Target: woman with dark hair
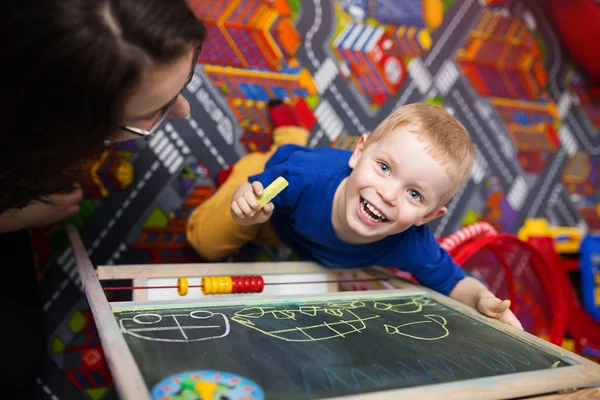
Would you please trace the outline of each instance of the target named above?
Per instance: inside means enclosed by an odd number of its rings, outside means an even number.
[[[167,116],[186,117],[190,106],[180,94],[191,78],[207,30],[183,0],[29,0],[24,2],[0,1],[0,260],[4,283],[0,289],[4,322],[0,332],[0,359],[4,361],[0,374],[3,397],[29,386],[38,373],[45,353],[42,311],[36,293],[36,284],[26,228],[46,225],[60,220],[77,211],[82,192],[76,185],[83,163],[102,152],[107,143],[152,135]]]

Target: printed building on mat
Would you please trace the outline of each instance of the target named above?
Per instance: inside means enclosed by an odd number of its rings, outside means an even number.
[[[133,246],[132,248],[149,251],[153,263],[176,263],[196,261],[201,261],[199,256],[186,240],[186,224],[189,217],[193,210],[211,196],[215,190],[215,186],[205,185],[197,185],[191,192],[174,217],[164,226],[152,226],[144,227],[142,233]]]
[[[559,119],[559,113],[555,102],[549,101],[526,101],[503,98],[497,98],[493,97],[490,102],[508,126],[511,124],[529,126],[539,124],[554,123],[555,120]]]
[[[486,10],[476,28],[468,35],[465,45],[457,53],[456,60],[461,67],[463,72],[480,95],[526,100],[537,100],[547,83],[547,74],[543,65],[542,54],[538,44],[526,25],[518,18]]]
[[[430,49],[432,44],[432,40],[430,32],[428,29],[421,29],[411,26],[403,25],[397,28],[391,28],[391,34],[395,40],[403,56],[407,58],[411,58],[419,56]]]
[[[490,102],[504,120],[507,131],[515,146],[519,163],[528,174],[537,175],[543,171],[549,158],[561,146],[555,123],[558,119],[558,111],[555,103],[546,99],[547,74],[543,63],[541,50],[533,35],[523,21],[518,18],[486,10],[477,24],[475,29],[470,32],[463,47],[457,53],[456,59],[464,74],[478,93],[483,96],[491,97]]]
[[[337,55],[348,67],[360,90],[371,99],[372,104],[382,104],[388,96],[397,93],[406,76],[406,69],[400,57],[400,53],[396,43],[391,38],[384,28],[379,26],[358,24],[347,24],[334,40],[333,48]]]
[[[106,198],[112,191],[124,189],[132,183],[134,179],[134,170],[133,166],[128,160],[120,156],[113,148],[108,148],[98,159],[88,164],[84,169],[86,171],[81,182],[85,198]]]
[[[370,17],[380,22],[388,25],[387,29],[395,41],[405,59],[415,57],[430,49],[432,44],[431,31],[439,27],[443,21],[444,15],[442,0],[347,0],[342,2],[343,8],[349,12],[351,7],[359,7],[366,17]]]
[[[305,69],[298,67],[288,66],[277,72],[263,69],[251,68],[244,69],[210,65],[205,65],[205,72],[216,88],[220,89],[224,98],[228,101],[230,107],[240,122],[241,127],[254,132],[271,132],[271,125],[267,115],[266,108],[268,101],[274,98],[293,101],[300,97],[310,96],[316,94],[316,87],[310,73]]]
[[[287,0],[260,0],[204,1],[195,0],[190,2],[190,6],[197,16],[201,18],[207,27],[208,35],[199,58],[201,63],[239,67],[256,67],[274,70],[282,70],[287,64],[287,60],[293,58],[300,45],[302,40],[291,18],[291,8]]]
[[[100,400],[106,397],[112,398],[113,390],[113,382],[94,322],[90,309],[76,310],[72,315],[65,320],[64,326],[59,326],[50,344],[53,360],[62,371],[74,387],[81,391],[85,398]]]
[[[578,196],[581,199],[577,201],[577,206],[578,210],[590,231],[600,232],[600,163],[595,157],[584,151],[578,151],[570,157],[563,171],[561,181],[569,194]]]
[[[266,152],[271,148],[272,140],[272,132],[246,130],[239,141],[244,144],[247,152]],[[294,101],[288,101],[287,103],[292,106],[303,127],[310,131],[316,123],[316,118],[310,107],[306,102],[303,97],[299,97]],[[270,121],[266,120],[267,116],[264,114],[265,122],[265,126],[270,125]]]
[[[489,100],[505,123],[506,129],[517,151],[517,157],[524,170],[530,174],[537,175],[543,171],[548,159],[560,146],[560,139],[555,128],[555,123],[559,118],[558,108],[553,101],[529,101],[495,97]]]
[[[237,118],[241,127],[251,134],[269,134],[272,128],[266,112],[267,101],[274,98],[289,100],[294,103],[301,97],[311,96],[317,92],[309,72],[299,67],[295,55],[303,40],[292,21],[292,8],[287,0],[238,0],[218,2],[210,2],[194,0],[189,3],[193,11],[207,24],[208,36],[199,58],[214,86],[219,89]]]
[[[484,209],[482,211],[482,219],[490,223],[496,229],[501,232],[512,231],[515,227],[515,223],[518,216],[517,211],[512,208],[505,194],[502,191],[494,190],[483,190],[487,199]]]
[[[595,91],[588,88],[580,83],[570,84],[570,88],[575,92],[579,101],[579,106],[585,113],[595,127],[600,128],[600,91],[596,90]]]
[[[579,151],[572,156],[567,163],[562,175],[562,182],[569,193],[581,196],[595,196],[600,187],[600,162],[587,152]]]
[[[578,207],[578,210],[582,216],[590,232],[600,232],[600,203],[596,203],[595,205],[585,205]]]
[[[365,16],[371,17],[382,23],[392,25],[402,25],[413,26],[419,28],[424,28],[435,29],[441,25],[444,15],[443,0],[348,0],[344,3],[350,6],[358,7],[363,10]]]

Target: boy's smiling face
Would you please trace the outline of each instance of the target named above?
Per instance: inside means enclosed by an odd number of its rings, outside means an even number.
[[[427,143],[419,141],[417,136],[410,131],[416,128],[409,126],[404,126],[386,134],[381,139],[365,148],[366,135],[362,136],[348,164],[353,170],[346,182],[344,193],[336,193],[334,221],[338,235],[344,240],[355,243],[369,243],[404,231],[413,225],[421,225],[445,214],[447,210],[442,203],[445,195],[451,190],[453,181],[447,172],[447,168],[428,154]]]

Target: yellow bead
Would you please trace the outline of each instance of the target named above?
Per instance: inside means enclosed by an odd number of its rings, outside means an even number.
[[[212,294],[212,278],[210,277],[203,277],[201,281],[201,290],[204,295]]]
[[[223,276],[221,282],[221,288],[223,290],[219,293],[226,294],[230,294],[232,291],[233,286],[232,279],[230,276]]]
[[[215,294],[228,294],[232,292],[233,286],[232,280],[230,276],[213,276],[209,277],[203,277],[201,283],[201,287],[202,293],[206,295]]]
[[[177,292],[179,296],[183,296],[187,295],[188,291],[188,282],[187,278],[183,277],[179,277],[177,283]]]

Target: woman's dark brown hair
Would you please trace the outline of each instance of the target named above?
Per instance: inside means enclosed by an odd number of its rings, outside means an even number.
[[[206,28],[194,15],[184,0],[37,0],[17,1],[0,1],[0,213],[12,208],[21,208],[45,195],[70,190],[79,177],[81,163],[103,150],[104,142],[117,132],[117,126],[122,122],[122,109],[128,94],[138,82],[145,68],[153,64],[164,64],[176,59],[192,46],[200,46],[206,35]]]

